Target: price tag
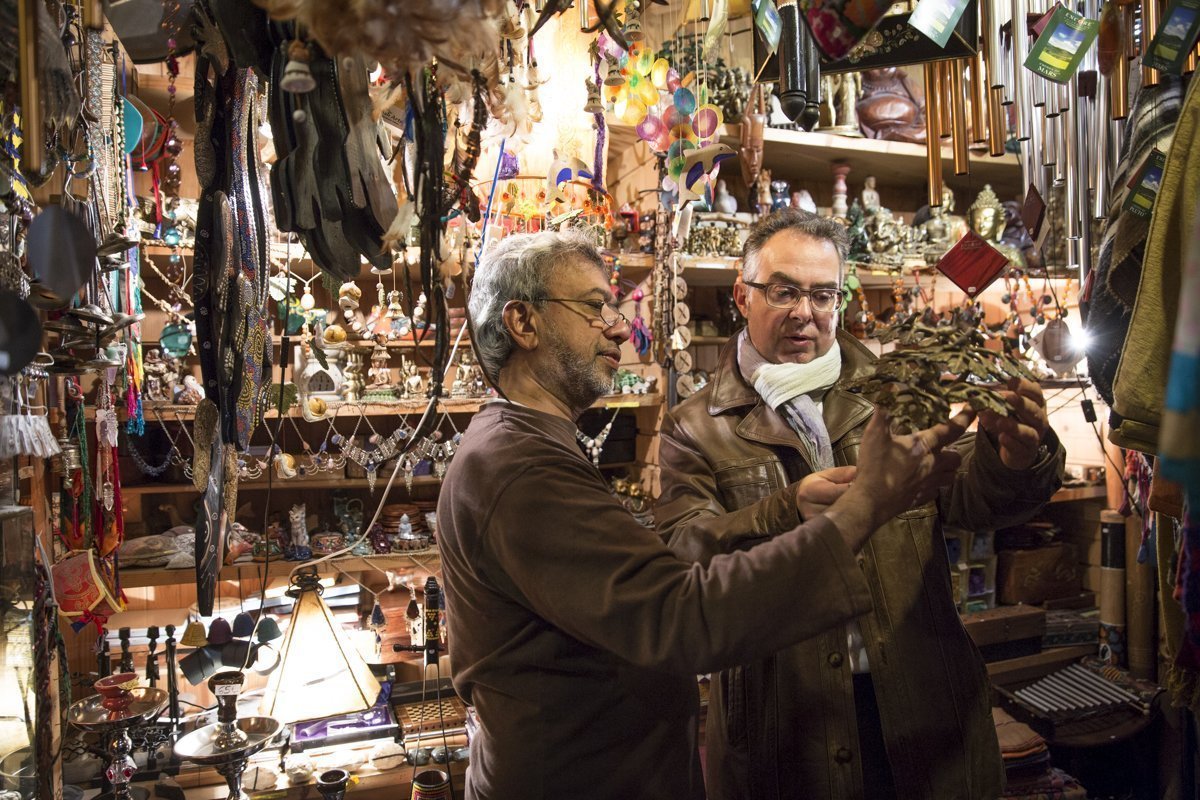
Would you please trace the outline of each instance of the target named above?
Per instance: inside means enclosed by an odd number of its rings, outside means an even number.
[[[640,404],[636,401],[613,401],[605,403],[605,409],[613,409],[636,408],[640,407]]]
[[[1150,154],[1136,173],[1129,185],[1130,189],[1123,206],[1122,210],[1143,218],[1151,217],[1156,196],[1161,184],[1166,155],[1156,148]]]
[[[226,684],[218,684],[213,687],[215,696],[224,696],[237,695],[241,687],[241,683],[230,683]]]
[[[1152,40],[1142,63],[1159,71],[1181,76],[1189,55],[1200,34],[1200,0],[1173,0]]]
[[[1044,29],[1032,48],[1024,63],[1026,68],[1047,79],[1059,83],[1067,83],[1075,73],[1088,49],[1092,46],[1098,33],[1099,25],[1098,20],[1087,19],[1063,6],[1055,8]]]
[[[960,18],[969,4],[969,0],[920,0],[916,8],[910,16],[908,24],[936,43],[941,49],[946,47]]]

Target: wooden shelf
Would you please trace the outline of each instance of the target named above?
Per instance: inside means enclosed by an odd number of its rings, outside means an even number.
[[[276,478],[271,484],[271,491],[301,491],[309,489],[370,488],[371,484],[366,478],[329,477],[323,478],[304,479],[300,478],[286,479]],[[127,486],[122,485],[121,490],[123,496],[162,494],[198,493],[191,483],[148,483],[139,485]],[[238,491],[267,491],[268,485],[265,480],[260,479],[252,481],[238,483]],[[413,477],[413,487],[437,486],[442,482],[438,477],[422,475]],[[390,476],[391,467],[380,467],[375,483],[376,488],[382,489]],[[402,475],[393,487],[404,486]]]
[[[703,336],[697,335],[692,337],[691,342],[692,346],[721,346],[728,342],[731,337],[722,335],[712,336]]]
[[[1064,488],[1057,491],[1048,502],[1052,503],[1069,502],[1075,501],[1107,498],[1107,488],[1103,485],[1097,486],[1089,486],[1074,488]]]
[[[393,402],[329,403],[326,421],[341,409],[344,419],[354,419],[354,412],[360,409],[367,416],[407,415],[424,412],[426,402],[397,401]],[[601,398],[591,407],[608,409],[654,407],[664,404],[661,393],[643,395],[609,395]],[[148,403],[143,408],[144,417],[154,420],[156,411],[165,421],[194,419],[196,406]],[[438,403],[437,413],[476,414],[488,400],[484,399],[456,400],[444,399]],[[289,416],[300,418],[301,414],[297,407],[288,411]],[[94,408],[89,407],[84,410],[88,419],[94,418]],[[278,417],[273,408],[264,414],[267,419]],[[118,411],[123,420],[123,408]]]
[[[927,181],[927,159],[924,145],[767,127],[764,133],[763,166],[778,178],[832,181],[831,166],[835,161],[850,164],[850,181],[860,181],[873,174],[890,188],[912,187],[915,205],[911,211],[924,204],[923,189]],[[954,176],[952,149],[947,138],[941,145],[942,169],[945,182],[958,192],[956,208],[961,214],[974,198],[963,195],[969,188],[975,194],[988,183],[1002,200],[1019,198],[1024,194],[1019,163],[1014,153],[995,158],[972,152],[969,159],[970,175]],[[727,125],[722,141],[736,148],[740,142],[740,125]]]
[[[409,568],[420,566],[431,569],[440,569],[440,554],[435,546],[426,549],[409,553],[395,553],[367,556],[346,555],[316,564],[321,574],[336,574],[337,570],[350,571],[385,570],[391,568]],[[120,580],[122,588],[135,588],[178,584],[195,580],[195,567],[177,568],[140,568],[132,567],[120,569]],[[220,580],[256,579],[263,571],[263,563],[247,561],[221,567]],[[267,572],[269,578],[285,576],[305,562],[272,559]]]

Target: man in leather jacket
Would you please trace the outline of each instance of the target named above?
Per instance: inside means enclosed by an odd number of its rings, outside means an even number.
[[[963,628],[953,603],[942,523],[981,531],[1016,524],[1031,517],[1060,486],[1063,451],[1047,420],[1043,396],[1038,385],[1023,380],[1007,387],[1012,415],[980,414],[978,434],[967,434],[954,445],[964,457],[953,484],[923,498],[885,524],[857,555],[872,595],[872,611],[770,656],[714,675],[707,720],[707,790],[713,800],[796,798],[980,799],[997,797],[1004,781],[982,659]],[[852,479],[864,428],[872,416],[873,404],[837,385],[870,370],[874,356],[854,338],[838,330],[842,266],[849,242],[840,223],[786,208],[758,222],[748,238],[734,298],[748,325],[725,346],[710,384],[667,414],[659,440],[662,489],[656,513],[660,534],[679,555],[704,563],[719,554],[749,548],[815,513],[838,496],[833,487]],[[798,585],[797,596],[818,607],[822,600]]]

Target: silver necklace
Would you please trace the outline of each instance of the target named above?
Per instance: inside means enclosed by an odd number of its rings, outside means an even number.
[[[594,438],[586,435],[580,430],[576,430],[576,438],[582,444],[585,451],[590,457],[594,466],[598,468],[603,447],[610,433],[616,418],[622,409],[618,408],[611,419]]]

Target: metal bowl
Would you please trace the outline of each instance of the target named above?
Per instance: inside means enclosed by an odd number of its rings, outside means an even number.
[[[130,690],[133,698],[128,707],[121,711],[110,711],[101,704],[105,697],[99,694],[90,696],[71,705],[68,714],[68,722],[84,730],[109,730],[115,727],[128,727],[149,722],[158,717],[167,705],[168,695],[164,689],[145,687],[138,687]]]
[[[235,727],[247,737],[235,746],[222,747],[216,742],[226,727],[221,724],[210,724],[184,736],[175,743],[174,754],[181,759],[204,765],[218,765],[247,758],[263,749],[275,738],[283,727],[283,723],[270,717],[247,717],[236,720]]]

